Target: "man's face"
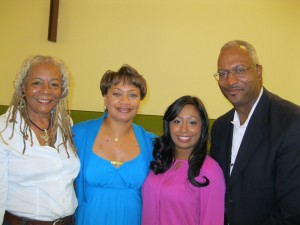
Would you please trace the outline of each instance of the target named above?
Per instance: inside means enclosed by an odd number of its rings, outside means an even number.
[[[220,53],[218,61],[218,72],[225,71],[238,71],[240,67],[246,71],[242,73],[229,73],[226,79],[219,80],[218,84],[223,94],[230,102],[235,108],[241,108],[245,109],[250,110],[255,102],[260,92],[262,85],[262,65],[255,65],[248,52],[248,50],[241,46],[233,46],[225,49]]]

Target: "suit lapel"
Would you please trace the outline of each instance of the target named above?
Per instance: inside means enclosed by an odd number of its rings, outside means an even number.
[[[217,139],[218,139],[218,145],[219,151],[218,160],[217,160],[221,167],[224,172],[224,176],[227,184],[227,182],[230,176],[230,169],[231,151],[232,141],[233,125],[231,122],[233,118],[234,112],[234,110],[231,110],[231,111],[227,113],[223,119],[222,124],[219,131],[218,130],[219,135]]]
[[[267,113],[269,105],[269,98],[265,89],[263,94],[254,111],[246,129],[243,139],[240,146],[239,150],[228,184],[228,188],[233,184],[247,166],[251,159],[251,158],[257,149],[257,147],[261,141],[264,137],[264,130],[265,124],[267,120]]]
[[[226,144],[225,142],[223,146],[228,146],[225,152],[224,159],[226,167],[224,168],[226,172],[224,175],[225,175],[225,180],[228,181],[230,177],[230,166],[231,158],[232,140],[233,128],[233,124],[231,123],[232,119],[228,121],[229,124],[227,125],[225,129],[224,128],[225,133],[230,133],[229,138],[226,139]],[[233,119],[233,114],[232,117]]]

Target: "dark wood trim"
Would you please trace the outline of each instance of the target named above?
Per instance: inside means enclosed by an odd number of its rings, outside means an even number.
[[[50,0],[50,8],[49,19],[48,36],[48,40],[52,42],[56,42],[57,38],[57,34],[58,20],[59,4],[59,0]]]

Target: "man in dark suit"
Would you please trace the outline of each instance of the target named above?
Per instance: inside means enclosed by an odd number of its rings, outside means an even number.
[[[225,224],[234,225],[273,225],[294,224],[300,225],[300,107],[269,92],[263,86],[262,72],[263,68],[259,63],[255,49],[249,43],[242,41],[230,41],[222,47],[218,60],[218,72],[214,75],[223,94],[227,98],[234,108],[217,119],[213,125],[211,135],[212,139],[211,154],[217,161],[223,170],[226,181]],[[288,89],[288,83],[292,80],[285,80]]]

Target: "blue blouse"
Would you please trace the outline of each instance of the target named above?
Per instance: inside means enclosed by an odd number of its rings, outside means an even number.
[[[74,141],[77,148],[81,164],[81,170],[76,181],[76,192],[78,199],[78,207],[76,213],[76,225],[140,225],[141,221],[141,210],[142,206],[141,193],[141,188],[149,171],[149,166],[152,159],[153,142],[154,135],[146,131],[140,126],[133,124],[133,129],[137,139],[140,149],[140,154],[136,157],[117,168],[112,165],[111,162],[93,153],[92,148],[94,141],[106,115],[99,119],[86,121],[78,124],[73,127],[74,137]]]

